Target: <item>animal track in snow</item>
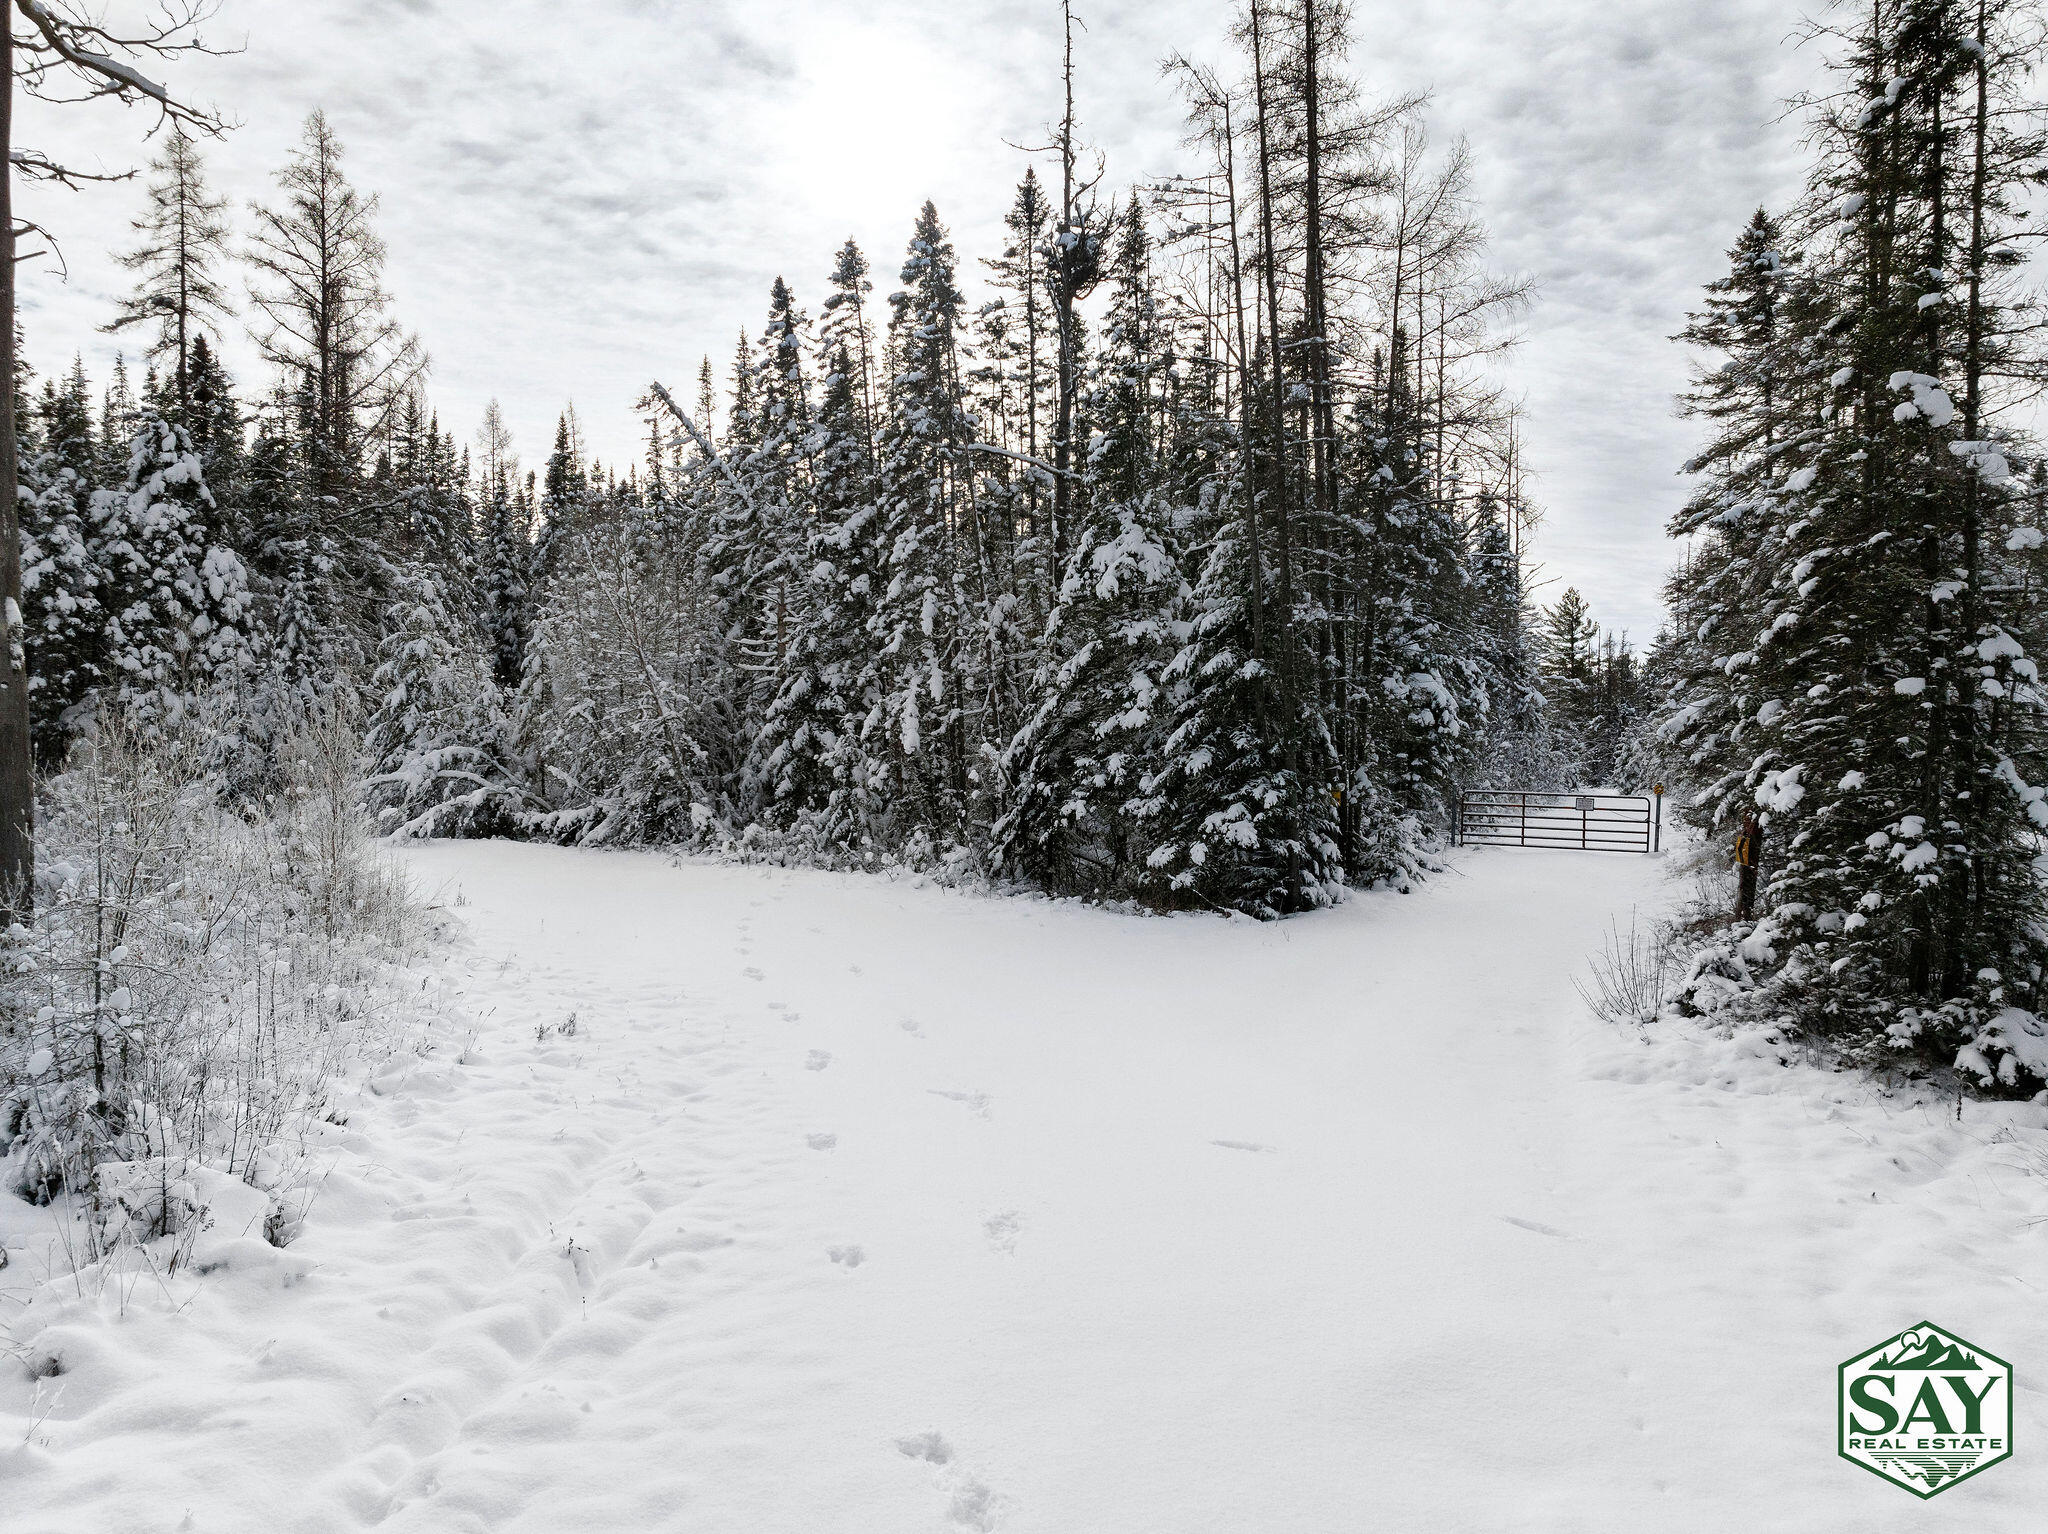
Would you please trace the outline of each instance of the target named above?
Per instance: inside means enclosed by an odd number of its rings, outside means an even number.
[[[940,1433],[932,1431],[896,1440],[896,1447],[903,1456],[937,1467],[933,1480],[937,1489],[948,1496],[947,1516],[951,1523],[986,1534],[994,1529],[1010,1503],[956,1463],[954,1449]]]
[[[898,1023],[900,1028],[914,1037],[923,1038],[921,1026],[915,1019],[905,1018]]]
[[[1499,1217],[1505,1222],[1525,1230],[1555,1238],[1569,1241],[1580,1239],[1567,1232],[1541,1223],[1510,1216],[1503,1215]]]
[[[814,1071],[822,1071],[831,1063],[832,1057],[830,1053],[822,1050],[813,1049],[808,1052],[805,1062],[805,1068]]]
[[[928,1089],[929,1095],[934,1095],[963,1104],[978,1117],[987,1118],[993,1100],[988,1094],[979,1092],[964,1092],[934,1089]]]
[[[930,1431],[896,1440],[896,1448],[907,1457],[924,1460],[937,1465],[945,1465],[951,1461],[953,1452],[943,1435],[936,1431]]]
[[[947,1513],[951,1521],[984,1534],[996,1528],[1002,1500],[983,1483],[971,1478],[962,1481],[955,1488]]]
[[[747,966],[742,971],[743,975],[755,981],[764,981],[766,977],[763,971],[754,966]]]
[[[807,1136],[807,1143],[810,1148],[816,1151],[823,1151],[830,1150],[836,1147],[837,1139],[836,1133],[815,1133]]]
[[[1005,1210],[992,1215],[983,1222],[983,1228],[992,1248],[1003,1253],[1013,1252],[1024,1223],[1021,1213],[1015,1210]]]
[[[863,1247],[857,1244],[831,1246],[827,1252],[832,1262],[851,1268],[859,1267],[866,1259]]]
[[[1225,1139],[1217,1139],[1210,1142],[1214,1146],[1236,1150],[1257,1153],[1274,1153],[1275,1147],[1263,1143]]]

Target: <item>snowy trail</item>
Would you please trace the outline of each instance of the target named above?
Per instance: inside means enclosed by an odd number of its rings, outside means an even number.
[[[1966,1123],[1729,1046],[1644,1045],[1590,1023],[1569,982],[1611,916],[1661,901],[1661,865],[1645,858],[1478,852],[1410,897],[1378,894],[1286,924],[1133,918],[1047,902],[975,899],[867,879],[482,842],[407,850],[420,882],[462,903],[479,1040],[379,1085],[295,1254],[315,1265],[306,1282],[203,1311],[208,1353],[164,1319],[130,1319],[139,1371],[59,1405],[33,1447],[0,1453],[6,1529],[56,1529],[88,1497],[119,1530],[918,1530],[1095,1531],[2039,1528],[2048,1416],[2024,1366],[2048,1354],[2042,1182],[1993,1131],[2042,1110],[1973,1108]],[[1924,1506],[1833,1457],[1834,1364],[1926,1314],[2022,1364],[2020,1457]]]

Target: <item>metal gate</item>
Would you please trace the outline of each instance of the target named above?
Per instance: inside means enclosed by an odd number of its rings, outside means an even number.
[[[1658,849],[1661,839],[1661,796],[1618,795],[1552,791],[1469,791],[1460,797],[1454,839],[1459,844],[1648,853]]]

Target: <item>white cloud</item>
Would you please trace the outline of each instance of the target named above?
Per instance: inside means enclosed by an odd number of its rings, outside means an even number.
[[[999,221],[1024,160],[1008,143],[1038,143],[1058,109],[1058,9],[1049,1],[591,0],[574,8],[528,0],[230,0],[214,33],[247,32],[245,53],[177,66],[173,77],[243,123],[212,155],[216,184],[240,201],[263,196],[306,111],[324,105],[348,147],[354,179],[381,194],[396,310],[435,354],[433,395],[446,423],[467,439],[488,397],[499,397],[529,462],[544,454],[556,413],[572,397],[598,452],[614,461],[639,454],[632,404],[651,376],[687,388],[704,353],[723,371],[738,330],[759,328],[771,278],[785,274],[814,312],[833,250],[850,234],[867,249],[886,292],[917,204],[932,196],[969,264],[996,249]],[[1538,544],[1551,573],[1584,589],[1602,620],[1648,638],[1669,550],[1662,539],[1693,433],[1670,409],[1686,360],[1668,338],[1752,207],[1786,197],[1796,176],[1795,125],[1772,121],[1815,63],[1786,42],[1799,8],[1787,0],[1601,4],[1588,0],[1355,0],[1355,61],[1376,90],[1434,89],[1434,131],[1471,138],[1498,265],[1535,275],[1542,291],[1510,378],[1528,397],[1530,454],[1550,516]],[[1220,1],[1095,0],[1080,45],[1080,112],[1116,183],[1167,168],[1178,154],[1179,111],[1156,62],[1168,49],[1221,57],[1230,9]],[[106,256],[141,199],[136,185],[71,194],[31,191],[28,210],[62,233],[73,277],[24,272],[24,319],[32,360],[51,369],[77,346],[101,379],[116,343],[96,333],[124,279]],[[114,165],[137,163],[141,113],[29,105],[20,112],[24,141]]]

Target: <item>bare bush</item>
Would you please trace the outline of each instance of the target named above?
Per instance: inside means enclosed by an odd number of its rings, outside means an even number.
[[[41,874],[34,925],[7,933],[4,1030],[0,1035],[0,1172],[15,1191],[40,1201],[68,1197],[84,1215],[82,1264],[118,1246],[179,1234],[233,1203],[243,1233],[287,1240],[304,1205],[309,1155],[337,1079],[351,1064],[398,1047],[397,1021],[416,1010],[421,919],[404,883],[372,853],[357,807],[358,745],[344,701],[308,710],[282,751],[285,791],[262,811],[232,812],[216,796],[203,727],[146,742],[107,720],[45,791],[38,833]]]
[[[1581,996],[1597,1015],[1613,1024],[1641,1025],[1656,1020],[1669,987],[1673,967],[1668,936],[1655,924],[1643,924],[1632,907],[1629,927],[1625,930],[1612,918],[1601,948],[1590,957],[1590,981],[1574,981]]]

